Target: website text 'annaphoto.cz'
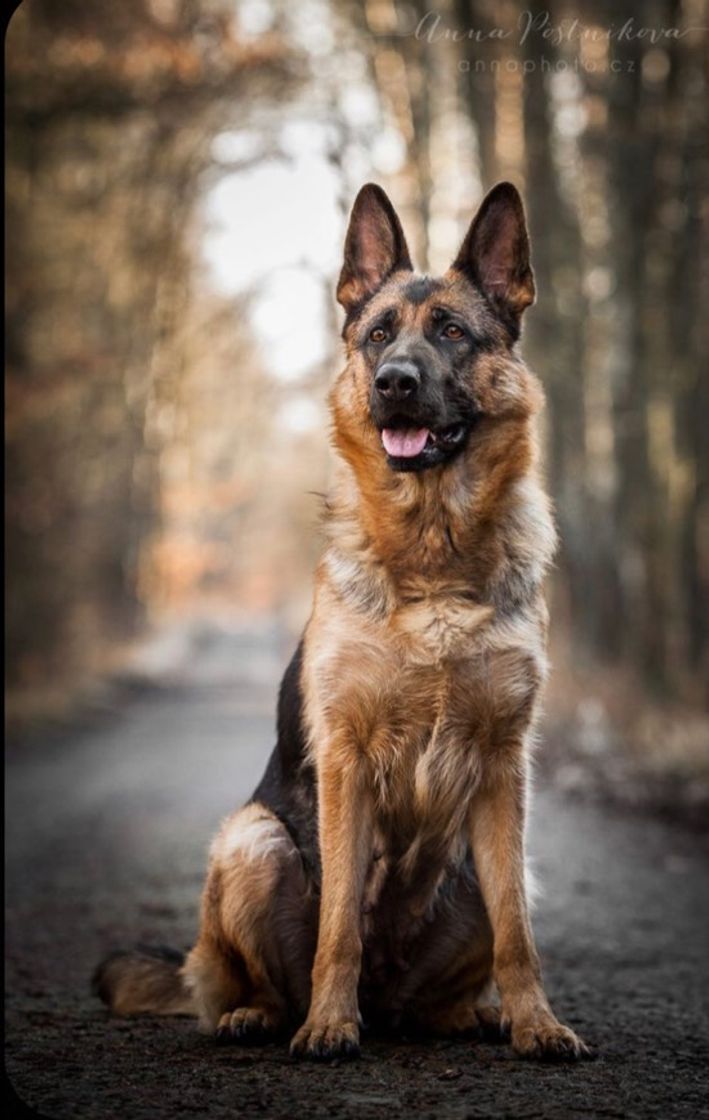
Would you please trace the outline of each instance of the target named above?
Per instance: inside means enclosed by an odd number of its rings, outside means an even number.
[[[592,60],[582,60],[578,58],[572,60],[552,59],[542,56],[534,59],[481,59],[469,60],[463,59],[458,62],[458,70],[463,74],[490,73],[503,72],[527,74],[537,72],[558,74],[567,73],[589,73],[600,72],[602,68]],[[607,64],[607,69],[616,74],[623,73],[632,74],[635,70],[635,61],[631,59],[611,59]]]

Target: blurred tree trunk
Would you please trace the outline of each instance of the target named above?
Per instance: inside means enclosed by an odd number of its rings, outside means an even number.
[[[461,95],[464,106],[475,124],[478,140],[478,154],[482,180],[486,187],[491,186],[501,177],[496,145],[497,125],[495,74],[490,63],[501,58],[504,52],[496,40],[487,40],[483,52],[474,40],[466,35],[460,44],[460,54],[463,65],[461,69]],[[453,11],[457,27],[464,33],[469,29],[476,29],[487,35],[495,24],[490,15],[490,7],[479,0],[453,0]],[[484,67],[475,66],[483,57],[486,63]]]
[[[547,432],[547,456],[549,476],[556,503],[562,543],[560,564],[565,577],[570,615],[576,625],[573,632],[578,644],[591,646],[600,642],[599,620],[612,612],[588,593],[593,585],[599,591],[595,578],[595,550],[587,537],[588,516],[587,475],[585,458],[584,369],[584,326],[587,308],[583,290],[582,247],[577,214],[562,194],[552,151],[553,123],[545,75],[539,65],[525,75],[524,114],[526,196],[538,299],[525,327],[524,350],[545,385],[548,403]],[[545,44],[545,55],[556,61],[555,49]]]
[[[678,582],[677,607],[679,635],[673,649],[673,667],[699,698],[709,699],[709,443],[706,418],[709,414],[709,376],[706,369],[709,347],[709,211],[706,204],[709,191],[709,128],[706,115],[707,58],[701,34],[672,45],[669,81],[671,94],[668,132],[674,142],[674,197],[670,205],[672,249],[666,292],[676,443],[672,519],[676,539],[675,570]],[[704,5],[705,26],[709,17],[709,5]],[[673,6],[673,19],[679,19],[676,2]]]
[[[656,543],[653,532],[655,487],[650,465],[648,435],[648,398],[653,369],[646,336],[650,325],[644,313],[647,296],[647,240],[652,226],[655,185],[652,174],[657,139],[652,121],[645,114],[641,69],[642,48],[635,42],[625,45],[617,61],[631,68],[609,78],[610,213],[616,280],[616,332],[613,377],[614,438],[618,480],[613,515],[620,566],[621,595],[617,622],[624,652],[643,672],[647,671],[659,682],[662,662],[662,603],[653,566]]]

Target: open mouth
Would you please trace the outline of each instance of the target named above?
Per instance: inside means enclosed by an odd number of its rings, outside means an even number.
[[[468,425],[459,422],[434,431],[424,427],[386,427],[381,430],[382,443],[392,466],[398,470],[418,470],[444,462],[462,448],[469,431]]]

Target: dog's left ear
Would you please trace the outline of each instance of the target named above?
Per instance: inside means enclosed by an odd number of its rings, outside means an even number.
[[[503,182],[496,185],[485,197],[468,231],[452,268],[467,274],[503,319],[517,329],[523,311],[535,300],[535,289],[529,256],[529,242],[523,206],[519,193],[511,183]]]
[[[345,241],[344,261],[337,288],[337,299],[348,313],[369,298],[381,285],[391,273],[399,269],[412,270],[412,265],[403,231],[396,212],[383,189],[371,182],[360,189],[354,204]]]

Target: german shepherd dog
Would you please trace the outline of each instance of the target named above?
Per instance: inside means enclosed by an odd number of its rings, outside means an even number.
[[[451,268],[438,280],[414,272],[399,218],[381,187],[365,185],[354,203],[336,297],[345,310],[346,365],[330,392],[336,472],[326,503],[326,545],[317,571],[312,615],[280,689],[277,745],[251,801],[225,821],[211,848],[198,940],[188,955],[140,949],[110,956],[97,970],[94,988],[115,1012],[193,1013],[219,1040],[249,1043],[299,1025],[290,1046],[296,1057],[324,1059],[358,1054],[361,1013],[370,1021],[443,1033],[509,1031],[515,1052],[528,1057],[574,1059],[588,1053],[582,1041],[555,1018],[545,995],[528,915],[524,846],[529,750],[545,668],[547,617],[541,586],[556,545],[550,505],[538,478],[535,418],[542,403],[541,387],[515,350],[522,314],[535,295],[523,206],[514,186],[501,182],[483,200]]]

